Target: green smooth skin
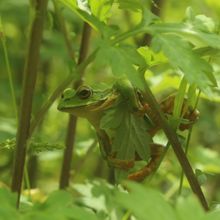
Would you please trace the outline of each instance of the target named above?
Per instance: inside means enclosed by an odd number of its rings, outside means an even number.
[[[129,102],[129,106],[134,110],[138,109],[139,104],[136,97],[136,93],[133,87],[129,81],[124,79],[121,79],[115,83],[111,89],[101,90],[96,90],[88,86],[82,85],[76,90],[70,89],[66,89],[63,93],[60,101],[58,105],[58,110],[60,111],[67,112],[74,115],[78,117],[83,117],[88,119],[90,123],[94,126],[97,131],[99,130],[99,124],[105,110],[109,108],[114,106],[114,104],[121,99],[125,100]],[[86,95],[82,97],[82,94],[88,92],[89,95]],[[86,90],[87,92],[83,91]]]

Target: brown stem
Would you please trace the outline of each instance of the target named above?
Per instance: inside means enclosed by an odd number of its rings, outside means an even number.
[[[68,124],[65,148],[64,152],[63,161],[60,178],[59,188],[61,189],[65,188],[69,185],[70,173],[72,157],[73,148],[74,146],[75,134],[77,119],[75,116],[70,115]],[[84,23],[80,51],[80,56],[79,54],[78,64],[80,64],[84,61],[86,57],[88,52],[90,36],[91,32],[91,27],[86,23]],[[81,79],[83,75],[83,72],[81,72],[80,75],[81,76],[79,81],[75,82],[73,86],[76,88],[81,84]]]
[[[160,16],[161,12],[161,8],[163,7],[164,1],[165,0],[155,0],[151,2],[151,12],[156,15],[159,16]],[[144,45],[150,45],[150,44],[152,37],[152,36],[148,34],[144,34],[143,38],[140,40],[139,40],[138,44],[139,46]]]
[[[24,74],[24,80],[22,92],[22,96],[20,108],[20,114],[18,127],[16,141],[15,155],[13,171],[11,190],[18,193],[17,206],[19,208],[19,204],[21,189],[22,181],[24,170],[26,151],[27,142],[29,135],[30,122],[32,107],[32,103],[34,91],[37,75],[37,69],[39,61],[39,56],[40,46],[42,38],[43,30],[44,17],[46,13],[47,4],[48,0],[36,0],[35,15],[31,28],[29,42],[28,51],[25,65]]]
[[[175,132],[172,128],[168,123],[163,114],[156,100],[146,82],[145,85],[145,89],[144,98],[149,104],[154,112],[156,113],[161,124],[161,126],[169,141],[172,146],[174,151],[183,170],[193,191],[197,196],[205,210],[208,211],[209,209],[208,205],[200,186],[191,166],[181,146],[181,144]]]

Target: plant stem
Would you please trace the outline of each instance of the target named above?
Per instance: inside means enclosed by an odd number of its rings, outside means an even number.
[[[160,107],[143,77],[144,87],[144,100],[148,102],[152,109],[157,115],[159,120],[161,124],[161,126],[168,139],[168,140],[172,146],[174,151],[183,170],[188,180],[192,190],[197,196],[205,210],[208,212],[209,208],[203,193],[197,179],[189,162],[181,146],[181,144],[175,132],[171,126],[170,127],[166,119],[161,111]]]
[[[15,156],[12,180],[11,190],[18,193],[17,203],[17,207],[19,207],[19,202],[20,198],[22,181],[24,170],[25,159],[26,153],[27,141],[29,137],[30,120],[31,116],[33,95],[37,76],[37,69],[39,61],[39,56],[40,46],[42,38],[43,30],[44,17],[46,13],[47,4],[48,0],[36,0],[35,14],[31,28],[29,40],[28,51],[26,59],[25,67],[24,72],[24,81],[22,91],[22,95],[20,109],[19,121],[16,140]]]
[[[186,141],[185,150],[185,154],[187,157],[189,146],[189,144],[191,137],[193,127],[191,127],[188,133]],[[182,191],[183,181],[184,177],[184,173],[182,169],[180,180],[178,194],[181,195]],[[197,107],[200,95],[201,90],[200,92],[199,90],[199,93],[197,97],[194,109],[198,108]]]
[[[68,187],[69,183],[71,166],[73,148],[74,146],[76,127],[77,121],[77,117],[70,115],[69,118],[65,146],[66,146],[64,151],[63,160],[60,178],[59,184],[59,188],[62,189]],[[88,51],[91,32],[91,27],[86,23],[84,23],[81,44],[80,48],[80,52],[78,61],[78,65],[82,63],[86,58]],[[80,79],[74,83],[73,87],[76,88],[81,84],[81,79],[84,73],[85,72],[81,72],[80,75]]]
[[[10,90],[12,98],[13,105],[15,117],[16,119],[16,123],[18,123],[18,114],[16,102],[16,98],[13,84],[13,80],[12,73],[9,60],[7,47],[6,45],[6,41],[5,34],[3,28],[2,22],[1,20],[1,16],[0,18],[0,28],[3,30],[0,30],[2,35],[3,36],[0,36],[1,41],[2,43],[3,51],[5,59],[6,67],[8,75],[9,80]]]

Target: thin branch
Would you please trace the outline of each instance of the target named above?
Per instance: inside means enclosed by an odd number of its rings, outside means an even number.
[[[11,93],[14,111],[15,116],[16,120],[16,125],[18,122],[18,114],[16,100],[15,92],[13,83],[13,79],[12,75],[11,66],[9,60],[7,47],[6,43],[6,39],[2,23],[1,18],[0,16],[0,39],[2,43],[4,56],[5,60],[6,67],[8,75],[9,80],[10,90]]]
[[[205,210],[209,211],[209,208],[206,200],[200,186],[191,166],[181,146],[181,144],[175,132],[169,124],[161,111],[160,107],[156,100],[146,82],[144,85],[144,100],[148,102],[152,109],[158,117],[159,122],[160,121],[162,129],[163,129],[171,145],[186,176],[193,191],[197,196]],[[145,81],[144,78],[143,81]]]
[[[194,127],[191,127],[188,132],[187,139],[186,137],[185,150],[185,154],[187,157],[189,146],[190,141],[193,128]],[[184,177],[184,172],[182,168],[182,170],[180,180],[179,188],[178,192],[180,196],[182,192],[183,181]],[[194,108],[194,111],[197,107],[200,96],[200,92],[202,91],[199,91],[196,101]]]
[[[60,189],[66,188],[69,184],[71,166],[73,147],[74,147],[75,135],[77,119],[75,116],[70,115],[68,125],[65,146],[62,166],[60,178],[60,183],[59,185]],[[85,60],[88,53],[90,37],[91,33],[91,27],[86,23],[84,23],[83,31],[82,36],[81,42],[80,51],[78,62],[78,65],[82,63]],[[84,73],[84,71],[83,70],[80,74],[80,80],[75,82],[73,86],[76,88],[81,84],[81,80]]]
[[[24,72],[24,80],[22,92],[22,96],[20,108],[20,114],[18,127],[16,141],[15,156],[13,172],[11,190],[18,193],[17,203],[17,207],[19,207],[19,203],[23,176],[24,170],[25,159],[27,142],[29,135],[30,122],[32,107],[32,103],[34,91],[37,75],[37,69],[39,61],[39,56],[40,46],[42,38],[43,30],[44,17],[46,13],[47,4],[48,0],[36,0],[35,16],[31,28],[29,41],[28,50]]]

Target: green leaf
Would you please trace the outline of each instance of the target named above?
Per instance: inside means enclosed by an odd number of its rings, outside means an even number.
[[[59,220],[63,219],[64,220],[71,219],[82,220],[87,219],[96,220],[98,219],[94,213],[83,207],[75,205],[73,200],[73,196],[69,193],[68,192],[59,190],[60,191],[55,191],[50,194],[48,198],[45,203],[39,204],[35,204],[33,210],[32,210],[26,215],[27,219],[54,219]],[[44,213],[41,213],[43,209]]]
[[[206,61],[199,57],[199,55],[195,53],[187,42],[182,40],[180,37],[173,35],[166,35],[156,35],[153,39],[152,46],[155,51],[162,50],[169,60],[172,66],[181,70],[185,75],[187,79],[191,84],[196,83],[202,91],[207,92],[209,86],[216,86],[217,84],[216,80],[212,72],[213,72],[212,68]]]
[[[179,218],[177,219],[182,220],[186,220],[184,219],[190,220],[194,220],[201,219],[204,215],[205,217],[205,213],[199,202],[195,196],[191,195],[190,197],[184,198],[180,197],[177,202],[176,211]]]
[[[161,219],[166,220],[177,220],[176,215],[174,211],[167,201],[166,202],[160,193],[152,189],[148,188],[146,188],[142,185],[132,182],[128,182],[125,186],[129,189],[129,193],[118,192],[115,196],[116,202],[117,203],[123,207],[124,207],[130,211],[140,220],[144,220],[148,219],[155,220]]]
[[[218,211],[215,211],[207,213],[205,217],[201,218],[201,220],[219,220],[220,218],[220,210],[216,210]]]
[[[65,219],[70,219],[83,220],[87,219],[92,220],[98,220],[98,218],[93,212],[86,209],[82,207],[74,205],[71,205],[73,206],[69,209],[65,210],[65,215],[68,217]]]
[[[101,120],[100,127],[106,131],[109,136],[113,139],[112,144],[112,152],[116,154],[116,158],[122,160],[135,160],[135,152],[139,155],[142,160],[147,161],[150,157],[150,149],[149,145],[152,143],[152,139],[148,132],[149,126],[143,118],[131,112],[130,105],[129,101],[122,99],[119,103],[112,108],[106,111],[104,115]],[[118,169],[116,173],[116,179],[120,180],[126,176],[127,172]]]
[[[199,169],[196,169],[195,172],[197,178],[200,185],[202,185],[206,183],[208,178],[206,174]]]
[[[58,190],[60,191],[56,191],[52,192],[46,201],[45,206],[46,204],[46,207],[50,208],[55,209],[62,206],[64,207],[65,206],[72,204],[73,200],[73,199],[70,193],[67,193],[69,192]]]
[[[206,32],[214,32],[216,30],[216,26],[212,18],[208,17],[204,15],[195,15],[191,7],[188,7],[186,10],[186,23],[190,25],[198,30],[200,30]]]
[[[108,27],[96,17],[93,15],[92,14],[88,5],[87,1],[68,0],[58,0],[60,1],[65,5],[71,10],[75,12],[82,20],[90,24],[90,26],[94,28],[94,29],[100,31],[102,34],[103,30],[108,29]]]
[[[142,10],[143,6],[143,1],[141,0],[117,0],[120,9],[127,9],[133,11],[135,11]]]
[[[134,159],[134,154],[136,150],[137,154],[144,160],[148,160],[150,156],[150,151],[149,144],[153,142],[150,136],[147,132],[149,128],[145,120],[141,117],[136,115],[129,110],[129,103],[120,103],[112,109],[107,110],[104,116],[101,121],[100,127],[105,130],[109,133],[111,133],[111,129],[115,131],[113,140],[112,145],[112,151],[117,153],[117,158],[122,159]]]
[[[141,89],[144,87],[143,82],[140,78],[140,76],[137,70],[137,67],[144,67],[146,63],[144,59],[137,51],[134,47],[127,45],[117,45],[113,46],[107,41],[101,41],[100,43],[100,47],[96,57],[96,61],[98,65],[110,65],[113,74],[118,77],[123,77],[121,76],[127,75],[127,76],[132,83],[132,84]],[[105,59],[102,58],[105,57]]]
[[[10,220],[16,218],[18,220],[20,219],[20,216],[17,210],[16,209],[16,194],[9,191],[5,189],[0,189],[0,204],[1,202],[0,211],[0,219],[5,220]]]
[[[89,4],[91,9],[92,14],[96,16],[101,21],[106,21],[106,20],[111,14],[110,15],[110,10],[112,6],[113,2],[113,0],[98,0],[100,1],[94,0],[89,0]]]

